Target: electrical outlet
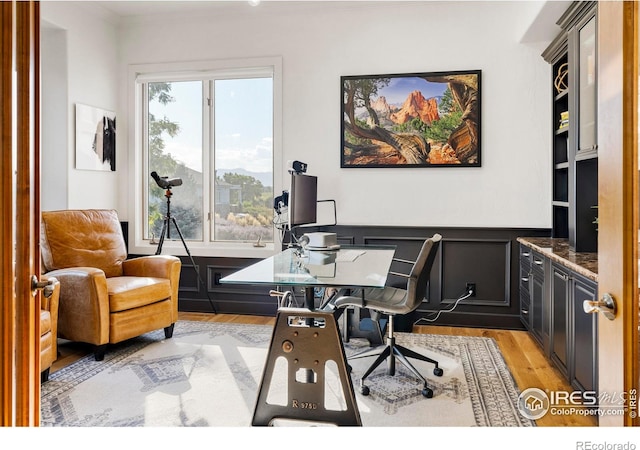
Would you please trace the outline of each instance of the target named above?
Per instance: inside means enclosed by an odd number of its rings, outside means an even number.
[[[466,283],[466,292],[469,293],[470,293],[470,297],[475,297],[476,295],[476,284],[474,283],[468,283],[470,282]]]

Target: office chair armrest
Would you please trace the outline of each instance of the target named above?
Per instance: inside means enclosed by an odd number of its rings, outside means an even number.
[[[387,272],[392,275],[393,275],[409,279],[411,277],[407,274],[401,273],[391,271]]]
[[[413,261],[397,258],[392,258],[392,261],[395,262],[403,263],[413,265],[415,264],[415,261]],[[410,278],[408,274],[391,271],[389,271],[389,274],[405,278]]]
[[[337,298],[332,302],[335,308],[342,308],[348,306],[354,306],[362,308],[366,308],[366,302],[363,297],[353,296],[341,296]]]
[[[397,258],[392,258],[392,261],[404,263],[413,265],[417,262],[414,261]]]

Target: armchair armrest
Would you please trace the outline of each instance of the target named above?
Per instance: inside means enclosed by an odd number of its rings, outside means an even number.
[[[57,356],[57,347],[58,325],[59,308],[60,286],[60,282],[56,279],[53,284],[53,291],[51,296],[47,297],[43,295],[41,297],[41,309],[49,311],[51,320],[51,332],[53,337],[52,342],[52,354]],[[47,280],[54,279],[53,277],[43,276],[42,279]]]
[[[41,309],[46,310],[51,312],[52,308],[56,308],[56,318],[57,316],[57,306],[59,302],[60,288],[60,284],[58,280],[54,277],[43,275],[40,281],[52,283],[48,292],[44,290],[41,296],[41,300],[40,305]]]
[[[99,345],[109,343],[109,299],[105,273],[100,269],[88,267],[77,267],[55,270],[47,273],[45,277],[55,277],[59,282],[58,331],[59,336],[71,340]]]
[[[123,261],[122,265],[123,271],[123,275],[129,276],[153,277],[170,279],[173,285],[174,279],[178,282],[181,264],[180,258],[169,255],[149,255],[135,258]]]

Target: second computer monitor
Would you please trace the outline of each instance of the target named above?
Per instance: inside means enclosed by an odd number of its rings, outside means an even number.
[[[298,173],[292,173],[290,190],[289,195],[289,227],[291,228],[302,225],[312,224],[317,222],[317,177]]]

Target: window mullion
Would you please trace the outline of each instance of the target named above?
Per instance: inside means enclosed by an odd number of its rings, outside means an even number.
[[[142,130],[141,141],[140,143],[142,148],[142,162],[143,174],[150,174],[149,165],[149,91],[148,93],[149,87],[148,83],[143,83],[141,86],[141,108],[142,112],[141,123]],[[149,186],[148,179],[143,176],[142,185],[143,200],[142,209],[143,217],[148,217],[149,205]],[[142,221],[142,240],[149,236],[150,236],[148,219],[147,220]]]
[[[204,242],[211,242],[215,240],[214,232],[214,224],[215,219],[214,214],[215,175],[212,141],[213,143],[212,116],[212,95],[211,80],[203,80],[203,101],[202,105],[203,111],[203,135],[202,139],[203,145],[203,200],[205,207],[205,213],[203,219],[207,225],[204,226]]]

